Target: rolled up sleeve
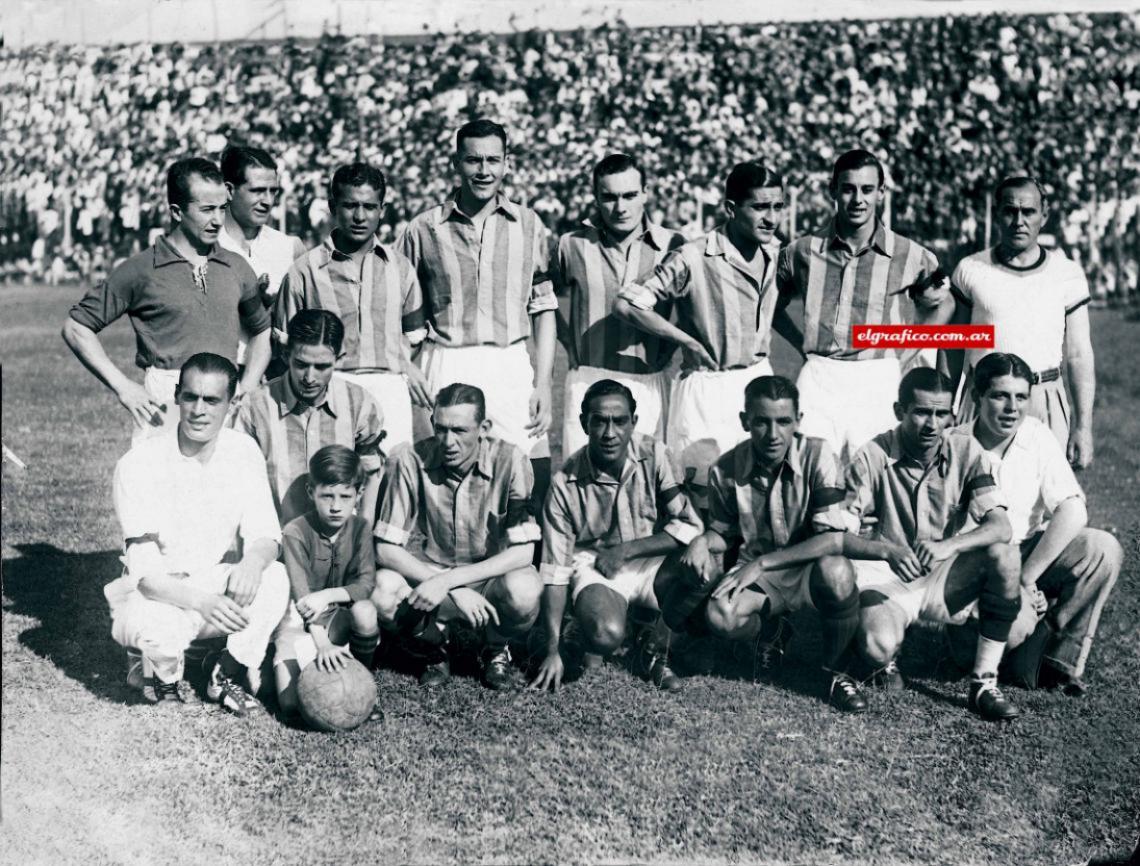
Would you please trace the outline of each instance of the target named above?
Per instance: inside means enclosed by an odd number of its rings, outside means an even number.
[[[655,444],[655,462],[657,498],[668,518],[661,530],[673,538],[681,545],[687,545],[703,532],[704,526],[696,510],[676,478],[673,470],[671,458],[665,446],[660,443]]]
[[[274,506],[265,461],[255,442],[250,438],[247,443],[251,454],[244,462],[246,476],[241,485],[243,504],[239,528],[239,535],[245,544],[262,539],[268,539],[280,544],[282,537],[280,522]]]
[[[850,523],[849,512],[845,509],[846,493],[839,462],[827,443],[821,442],[819,453],[811,469],[809,497],[809,511],[813,530],[817,532],[832,531],[846,531]]]
[[[682,249],[671,254],[658,266],[650,277],[642,283],[631,282],[623,286],[619,291],[617,297],[625,300],[635,307],[642,310],[653,310],[659,302],[666,301],[685,296],[689,288],[689,268]]]
[[[404,447],[395,453],[388,461],[372,536],[378,541],[402,547],[408,543],[417,518],[418,508],[418,465],[415,453],[411,447]]]
[[[530,462],[523,454],[521,450],[516,447],[512,449],[510,482],[508,486],[508,495],[506,529],[506,539],[509,545],[532,543],[541,540],[542,532],[536,520],[531,503],[533,488],[533,478]]]
[[[131,308],[140,276],[131,262],[116,269],[103,281],[88,291],[81,300],[72,307],[69,314],[71,319],[97,333],[128,312]]]
[[[577,539],[577,533],[565,488],[566,482],[565,476],[559,473],[552,485],[544,507],[542,531],[542,560],[540,566],[540,575],[545,585],[563,586],[569,584],[574,568],[573,558]]]
[[[979,524],[989,512],[997,508],[1008,509],[1008,501],[996,482],[996,466],[992,457],[987,452],[979,451],[970,466],[964,480],[963,495],[968,498],[968,509],[970,517]]]

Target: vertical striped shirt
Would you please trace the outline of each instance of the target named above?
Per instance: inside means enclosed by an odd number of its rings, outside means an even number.
[[[869,245],[855,254],[835,233],[833,222],[823,232],[798,238],[781,251],[777,272],[777,286],[783,298],[801,297],[804,303],[803,326],[803,353],[820,355],[842,360],[864,360],[905,355],[908,351],[890,348],[854,349],[850,346],[852,326],[867,324],[906,324],[916,322],[916,308],[906,290],[938,268],[937,258],[928,249],[888,229],[880,222],[876,226]]]
[[[846,507],[853,516],[852,528],[867,516],[875,516],[874,537],[905,547],[913,547],[918,541],[940,541],[958,534],[964,527],[967,517],[979,524],[993,508],[1008,508],[1007,500],[996,482],[996,460],[976,440],[968,436],[943,436],[938,453],[930,466],[924,466],[904,453],[898,427],[877,436],[857,452],[846,474]]]
[[[845,493],[841,467],[826,440],[796,434],[783,461],[774,473],[767,473],[755,458],[751,440],[747,439],[721,456],[710,472],[709,527],[728,542],[742,541],[740,562],[747,563],[766,554],[801,542],[813,534],[828,531],[845,531],[851,522],[844,509]]]
[[[700,342],[721,370],[749,367],[768,355],[776,295],[774,290],[778,244],[760,248],[762,276],[744,260],[725,232],[723,225],[713,231],[685,244],[667,257],[646,281],[627,284],[618,295],[639,309],[652,310],[662,301],[673,301],[679,328]],[[685,371],[699,368],[690,352],[684,350],[682,366]]]
[[[287,374],[243,395],[236,417],[235,427],[253,437],[265,458],[275,505],[283,523],[287,523],[310,509],[312,504],[307,494],[308,461],[323,446],[338,444],[356,450],[367,473],[378,471],[383,464],[379,446],[383,436],[381,409],[361,387],[336,377],[331,380],[323,398],[317,404],[306,404],[299,399],[293,390]]]
[[[630,326],[612,314],[612,307],[622,286],[647,280],[666,255],[684,244],[683,235],[646,221],[624,248],[612,238],[602,224],[595,226],[588,222],[580,229],[562,236],[559,242],[555,282],[568,290],[570,301],[569,359],[571,368],[586,366],[634,374],[655,373],[667,367],[675,347],[669,342]],[[655,308],[663,317],[670,318],[671,303],[662,299]]]
[[[274,305],[273,316],[274,338],[283,345],[287,342],[287,325],[292,316],[302,309],[328,310],[340,318],[345,328],[343,354],[337,363],[338,368],[350,371],[376,371],[401,372],[410,344],[419,342],[427,335],[422,294],[414,269],[401,253],[374,240],[360,268],[352,257],[336,250],[331,237],[295,263],[286,276]]]
[[[373,534],[377,541],[404,547],[411,540],[414,529],[422,539],[421,553],[430,561],[447,566],[480,562],[512,545],[536,542],[542,537],[530,504],[533,485],[530,462],[516,445],[491,437],[480,439],[478,454],[469,473],[459,481],[449,475],[443,463],[442,450],[433,437],[398,449],[388,461]]]
[[[665,446],[651,437],[635,433],[630,441],[628,454],[619,479],[597,471],[590,458],[588,445],[574,453],[554,478],[544,508],[541,574],[546,585],[565,585],[570,582],[575,552],[646,538],[660,532],[668,533],[681,545],[687,545],[702,532],[702,523],[676,478]]]
[[[549,273],[552,237],[535,211],[510,201],[500,193],[493,211],[487,216],[481,230],[457,208],[456,192],[449,200],[411,219],[399,242],[402,252],[413,264],[428,305],[433,340],[443,346],[494,345],[504,347],[528,338],[531,331],[530,316],[558,307]]]

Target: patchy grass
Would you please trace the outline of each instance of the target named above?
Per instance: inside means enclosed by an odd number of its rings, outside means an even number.
[[[1129,554],[1120,583],[1102,622],[1084,702],[1044,693],[1015,694],[1026,715],[1011,727],[988,725],[963,710],[964,682],[941,665],[937,633],[916,631],[902,663],[913,689],[897,696],[874,695],[874,711],[863,718],[842,718],[825,707],[815,663],[818,629],[802,617],[794,657],[777,687],[751,685],[725,660],[714,675],[693,675],[680,695],[660,695],[615,664],[551,696],[491,693],[464,677],[437,693],[420,691],[411,677],[387,668],[377,674],[387,715],[385,723],[334,737],[283,726],[269,716],[238,722],[210,706],[182,712],[133,704],[123,682],[123,653],[111,640],[102,586],[118,572],[117,539],[108,490],[114,461],[128,444],[125,414],[71,357],[57,335],[74,289],[7,288],[0,291],[4,440],[30,467],[25,473],[5,467],[3,490],[3,844],[12,863],[565,863],[661,862],[1070,864],[1134,846],[1138,831],[1140,759],[1138,509],[1140,502],[1139,326],[1106,312],[1093,312],[1100,371],[1097,464],[1085,475],[1094,525],[1115,527]],[[128,325],[108,332],[113,358],[129,364],[134,346]]]

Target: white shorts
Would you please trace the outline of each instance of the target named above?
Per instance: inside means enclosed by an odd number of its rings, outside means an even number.
[[[744,389],[755,378],[774,374],[770,362],[766,357],[750,367],[723,371],[694,371],[673,382],[670,396],[666,440],[683,470],[685,477],[700,486],[708,486],[708,471],[721,454],[728,451],[748,435],[739,418],[744,404]]]
[[[149,395],[157,402],[164,406],[165,410],[155,414],[162,422],[157,426],[149,424],[143,427],[132,424],[132,446],[153,437],[162,435],[172,429],[170,425],[177,425],[179,416],[175,404],[175,392],[180,376],[180,369],[168,370],[149,366],[144,373],[143,385]]]
[[[443,347],[431,342],[424,348],[419,361],[433,398],[442,387],[459,382],[479,387],[484,393],[487,417],[492,423],[491,434],[516,445],[531,459],[548,458],[550,453],[548,436],[532,437],[525,429],[530,422],[529,401],[534,389],[534,371],[525,342],[520,341],[504,348],[490,345],[455,347]],[[430,412],[418,409],[415,413],[415,437],[417,441],[432,435]]]
[[[909,583],[904,581],[892,570],[887,562],[879,560],[853,560],[861,607],[867,607],[879,603],[889,603],[901,610],[905,616],[905,627],[909,626],[921,619],[930,622],[961,625],[968,620],[972,605],[967,605],[955,614],[951,614],[946,605],[946,592],[948,576],[957,557],[952,557],[937,563],[929,573]]]
[[[359,372],[337,370],[335,375],[364,389],[377,404],[382,414],[382,421],[386,434],[380,445],[385,454],[391,454],[399,444],[412,444],[412,405],[406,380],[399,373],[383,372]]]
[[[581,551],[574,556],[574,570],[571,577],[571,597],[574,602],[585,588],[594,584],[603,584],[622,596],[628,603],[646,607],[659,612],[659,606],[654,590],[654,580],[665,559],[665,555],[639,558],[627,563],[612,578],[604,576],[593,568],[596,556],[592,551]]]
[[[647,374],[622,373],[601,368],[585,366],[567,371],[564,389],[562,455],[564,461],[572,454],[587,444],[588,438],[582,427],[579,419],[582,400],[590,386],[603,379],[613,379],[629,388],[637,404],[636,413],[638,417],[636,431],[664,442],[669,386],[666,372]]]
[[[797,382],[802,419],[798,431],[803,435],[825,439],[842,462],[848,463],[856,451],[878,434],[894,427],[897,423],[893,407],[896,401],[900,376],[897,358],[887,358],[862,361],[843,361],[811,354],[801,369]]]
[[[304,620],[297,609],[295,602],[290,601],[284,616],[273,632],[272,641],[275,645],[274,660],[275,665],[291,660],[295,660],[300,670],[315,662],[317,655],[316,643],[306,628]],[[341,626],[351,622],[351,604],[339,604],[317,620],[329,630],[331,639],[336,642],[338,629],[331,623],[335,618]]]
[[[809,579],[814,563],[807,563],[776,571],[765,571],[761,577],[751,588],[762,592],[768,596],[771,606],[770,615],[774,616],[797,611],[805,608],[816,609],[811,597]],[[748,563],[739,563],[726,573],[725,578],[733,575]]]

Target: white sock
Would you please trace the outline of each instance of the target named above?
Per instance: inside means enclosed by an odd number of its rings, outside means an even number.
[[[996,676],[1006,645],[1006,641],[996,641],[979,635],[976,651],[973,675],[977,678],[986,675]]]

